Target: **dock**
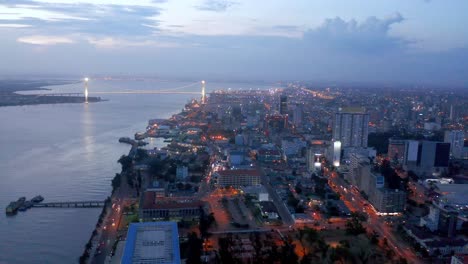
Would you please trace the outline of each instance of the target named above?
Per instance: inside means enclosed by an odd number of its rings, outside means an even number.
[[[105,201],[69,201],[67,202],[58,202],[38,203],[31,206],[34,207],[38,207],[57,208],[95,208],[104,207],[105,203]]]

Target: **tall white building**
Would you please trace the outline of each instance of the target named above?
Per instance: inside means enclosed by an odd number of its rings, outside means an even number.
[[[368,143],[368,131],[369,115],[366,113],[364,108],[357,107],[359,108],[347,108],[339,109],[339,112],[335,114],[334,122],[333,127],[333,140],[341,142],[343,148],[350,147],[367,147]]]
[[[452,131],[446,131],[445,134],[444,138],[444,142],[449,143],[450,143],[450,155],[454,158],[458,159],[462,158],[463,154],[464,142],[464,131],[460,130],[454,130]]]

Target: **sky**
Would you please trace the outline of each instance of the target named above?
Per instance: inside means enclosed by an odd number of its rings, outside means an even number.
[[[467,0],[131,0],[17,0],[0,0],[0,74],[70,74],[80,76],[102,74],[152,75],[166,77],[205,79],[276,80],[344,81],[425,83],[452,85],[468,85],[468,4]]]

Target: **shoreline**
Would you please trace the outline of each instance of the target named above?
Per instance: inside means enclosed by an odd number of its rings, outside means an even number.
[[[59,81],[55,80],[45,81],[38,81],[0,80],[0,107],[33,105],[50,104],[75,103],[85,103],[85,99],[84,96],[65,96],[61,95],[57,96],[49,96],[41,94],[21,94],[17,92],[25,91],[49,91],[53,89],[43,87],[58,85],[71,84],[78,83],[78,81]],[[88,102],[99,102],[104,100],[99,97],[88,97]]]

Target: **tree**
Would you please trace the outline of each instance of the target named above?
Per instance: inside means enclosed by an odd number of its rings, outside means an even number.
[[[202,244],[202,240],[199,238],[195,232],[193,232],[189,234],[188,241],[187,261],[185,262],[188,264],[201,264]]]
[[[297,255],[294,250],[295,248],[294,244],[289,243],[285,243],[285,244],[286,245],[282,246],[281,251],[280,263],[289,264],[294,264],[298,263],[299,259],[299,258]]]
[[[298,183],[295,187],[295,190],[297,194],[301,194],[302,192],[302,188],[301,184]]]
[[[157,158],[152,158],[148,163],[149,168],[148,169],[151,174],[155,176],[160,176],[163,172],[164,167],[164,163],[161,159]]]
[[[120,187],[121,181],[121,175],[118,173],[116,173],[112,181],[112,185],[113,189],[115,189],[119,187]]]
[[[138,161],[142,161],[148,158],[149,156],[146,150],[139,148],[137,148],[135,156],[135,160]]]
[[[353,215],[351,219],[346,222],[346,233],[352,235],[358,235],[366,232],[366,231],[358,217],[355,215]]]
[[[126,172],[127,171],[132,167],[132,158],[128,157],[130,156],[123,155],[119,158],[118,163],[120,163],[122,167],[122,171]]]
[[[379,234],[378,236],[377,232],[373,231],[371,235],[370,240],[371,244],[375,244],[374,245],[378,244],[378,240]]]

